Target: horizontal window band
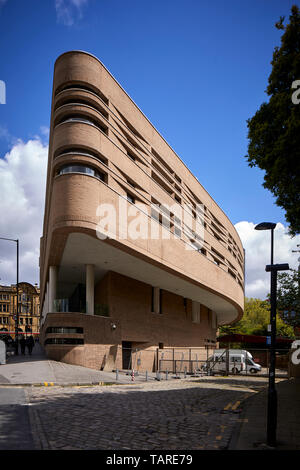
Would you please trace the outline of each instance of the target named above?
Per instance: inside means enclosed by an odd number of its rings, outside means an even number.
[[[75,173],[78,174],[84,174],[90,176],[92,176],[102,181],[106,181],[107,177],[107,175],[105,174],[100,172],[92,167],[80,164],[75,164],[77,165],[71,164],[67,164],[58,169],[57,174],[57,176],[65,174]]]
[[[54,128],[55,128],[60,125],[66,123],[82,123],[90,125],[100,130],[105,134],[107,135],[108,131],[108,127],[104,126],[99,122],[89,118],[88,116],[84,115],[70,115],[64,117],[59,120],[56,120],[56,122],[54,122]]]
[[[51,326],[53,327],[48,327],[46,330],[46,334],[50,334],[63,333],[69,334],[70,333],[83,334],[83,330],[84,331],[82,327],[57,327]]]
[[[63,103],[58,106],[56,106],[54,112],[57,113],[62,110],[62,108],[70,106],[79,106],[86,107],[99,113],[106,119],[108,120],[109,114],[105,111],[98,107],[92,103],[82,100],[80,103],[80,100],[75,101],[77,102],[72,101]]]
[[[84,344],[84,340],[80,338],[49,338],[45,340],[44,345],[82,345]]]
[[[109,101],[101,91],[92,86],[92,85],[88,84],[74,83],[75,82],[63,85],[62,85],[57,88],[55,92],[55,96],[57,96],[61,93],[65,91],[74,90],[79,90],[94,94],[98,97],[103,100],[104,103],[108,104],[110,102]]]
[[[101,156],[97,156],[97,155],[91,153],[87,153],[83,151],[63,151],[65,152],[59,153],[53,158],[56,159],[61,158],[69,156],[80,156],[92,158],[106,165],[107,165],[108,161],[107,159]]]

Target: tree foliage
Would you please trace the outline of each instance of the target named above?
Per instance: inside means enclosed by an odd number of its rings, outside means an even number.
[[[276,24],[277,29],[284,31],[281,38],[281,46],[275,48],[272,63],[272,70],[268,80],[267,94],[270,98],[268,103],[264,102],[253,117],[247,121],[249,142],[247,159],[250,167],[256,166],[265,171],[263,186],[272,192],[276,199],[276,204],[284,209],[286,219],[289,225],[289,231],[292,236],[300,232],[300,104],[293,103],[292,96],[295,91],[292,86],[295,81],[300,80],[300,15],[298,6],[292,6],[290,18],[290,22],[284,27],[284,16]]]
[[[278,273],[277,305],[277,306],[280,311],[281,316],[284,322],[290,325],[295,326],[300,326],[300,271],[290,270],[290,272],[282,273]]]
[[[263,301],[259,299],[251,298],[245,298],[245,305],[244,314],[241,320],[232,325],[220,327],[219,332],[220,336],[230,334],[247,334],[263,336],[269,335],[267,327],[270,323],[270,303],[267,301]],[[285,337],[293,339],[295,337],[294,332],[292,327],[284,322],[277,312],[276,319],[276,324],[277,336]]]

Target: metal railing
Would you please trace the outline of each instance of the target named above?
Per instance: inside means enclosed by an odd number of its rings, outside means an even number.
[[[247,362],[246,358],[241,360],[236,359],[234,356],[230,357],[229,349],[224,350],[217,358],[214,354],[208,354],[208,351],[204,351],[207,355],[206,359],[203,358],[203,350],[198,349],[181,351],[177,349],[162,350],[133,348],[126,348],[119,346],[117,352],[119,368],[115,369],[117,383],[118,382],[128,383],[150,381],[159,381],[207,376],[212,375],[231,375],[242,376],[254,374],[253,365]],[[269,353],[268,349],[263,349],[254,351],[248,350],[252,355],[255,362],[258,362],[258,357],[262,363],[262,370],[256,372],[258,376],[268,377],[269,371]],[[276,372],[276,377],[288,377],[288,351],[284,350],[277,350],[278,362]],[[127,355],[126,364],[123,361],[124,359],[123,354]],[[120,367],[121,364],[127,367]],[[216,348],[215,353],[219,352]]]

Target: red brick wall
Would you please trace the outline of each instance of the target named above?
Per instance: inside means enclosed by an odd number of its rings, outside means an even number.
[[[153,370],[157,362],[156,352],[161,342],[164,348],[184,348],[187,357],[188,348],[203,348],[198,355],[198,359],[205,359],[206,355],[204,348],[207,339],[215,339],[216,330],[211,329],[211,316],[206,306],[201,306],[201,320],[199,324],[192,322],[192,303],[189,299],[185,308],[183,298],[179,296],[166,291],[162,291],[162,313],[151,313],[151,301],[152,289],[149,285],[110,271],[95,287],[95,302],[109,305],[109,318],[76,313],[54,313],[48,314],[41,336],[42,342],[46,338],[61,337],[84,338],[84,345],[46,345],[46,351],[49,358],[96,369],[111,370],[117,368],[122,369],[122,341],[128,341],[132,343],[132,348],[142,350],[134,358],[133,363],[140,370]],[[84,334],[44,334],[48,326],[75,326],[84,328]],[[116,329],[112,329],[112,324],[116,324]]]

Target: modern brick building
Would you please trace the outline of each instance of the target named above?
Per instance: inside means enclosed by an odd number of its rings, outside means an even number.
[[[231,323],[242,316],[244,297],[244,251],[238,235],[229,219],[100,61],[88,53],[73,50],[60,56],[55,62],[44,225],[40,251],[41,321],[41,337],[50,358],[98,369],[128,368],[132,350],[139,349],[138,364],[141,369],[156,368],[158,353],[170,351],[198,351],[198,358],[215,344],[218,325]]]

